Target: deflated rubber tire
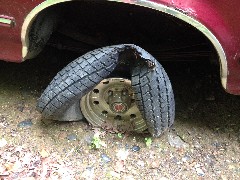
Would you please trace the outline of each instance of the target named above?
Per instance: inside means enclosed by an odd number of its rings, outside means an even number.
[[[133,68],[132,73],[132,86],[135,92],[135,99],[139,109],[145,120],[148,127],[149,132],[155,137],[159,137],[165,130],[173,124],[175,116],[175,104],[173,92],[171,84],[167,74],[159,62],[149,54],[147,55],[151,58],[146,61],[138,61]]]
[[[75,103],[80,101],[81,97],[90,91],[94,87],[102,80],[106,78],[115,68],[118,63],[119,55],[120,50],[123,46],[119,45],[117,46],[111,46],[98,49],[89,52],[73,61],[60,71],[54,78],[49,85],[45,90],[38,101],[37,106],[37,110],[43,114],[41,115],[45,118],[60,120],[64,121],[68,121],[68,119],[62,119],[62,118],[69,107],[70,107]],[[80,108],[80,104],[78,107]]]
[[[135,100],[141,113],[147,124],[149,132],[156,137],[160,136],[166,129],[172,125],[175,117],[175,106],[174,97],[170,81],[165,71],[157,60],[142,48],[130,44],[126,45],[122,45],[110,46],[94,50],[87,53],[69,64],[57,74],[41,96],[37,105],[37,110],[41,112],[43,117],[53,119],[65,121],[80,120],[83,116],[80,110],[80,99],[104,79],[110,75],[121,61],[128,62],[128,67],[131,63],[132,71],[132,75],[131,80],[133,89],[135,93]],[[77,116],[72,116],[75,112]]]

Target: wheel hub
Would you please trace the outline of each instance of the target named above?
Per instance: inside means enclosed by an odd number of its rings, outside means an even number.
[[[141,132],[147,129],[146,124],[142,117],[140,112],[135,104],[134,95],[133,91],[131,87],[131,81],[126,79],[120,78],[110,78],[102,81],[91,91],[82,98],[80,104],[82,113],[85,117],[93,126],[97,126],[116,129],[122,131],[132,131]]]
[[[111,107],[112,111],[116,113],[122,113],[126,111],[127,111],[127,107],[126,104],[122,103],[121,103],[116,102],[112,104]]]
[[[110,88],[112,89],[108,91],[108,102],[110,107],[113,112],[118,113],[123,113],[127,112],[130,106],[131,106],[131,102],[132,96],[127,89],[123,86],[117,86],[115,83],[115,86],[112,82],[113,88]],[[119,85],[123,85],[124,82],[123,82]]]

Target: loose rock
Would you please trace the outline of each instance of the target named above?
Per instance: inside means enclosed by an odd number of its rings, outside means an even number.
[[[132,151],[135,152],[136,152],[140,151],[140,147],[135,145],[132,147]]]
[[[196,171],[198,176],[204,176],[205,174],[202,169],[201,169],[199,164],[197,164],[195,165],[195,169]]]
[[[107,163],[111,162],[111,158],[110,158],[105,154],[101,154],[101,157],[104,162]]]
[[[18,127],[22,128],[25,127],[29,127],[33,125],[33,124],[31,120],[32,119],[28,119],[23,121],[19,123],[18,122]]]
[[[171,146],[177,148],[187,148],[189,145],[185,142],[178,136],[171,133],[169,133],[168,136],[168,141]]]
[[[92,143],[93,138],[94,134],[93,132],[88,132],[90,133],[86,133],[86,134],[83,139],[84,139],[84,141],[88,144],[86,145],[91,145]]]
[[[95,177],[94,172],[94,168],[92,167],[87,167],[85,171],[83,172],[81,177],[85,179],[94,179],[94,175]]]
[[[71,141],[75,141],[77,138],[78,137],[74,134],[71,134],[67,136],[67,139]]]
[[[183,163],[184,162],[186,162],[190,160],[192,158],[190,156],[186,155],[182,158]]]

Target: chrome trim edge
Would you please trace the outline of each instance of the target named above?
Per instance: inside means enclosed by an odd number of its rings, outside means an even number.
[[[11,25],[12,21],[12,20],[0,17],[0,23],[4,24]]]
[[[226,89],[227,83],[227,75],[228,73],[226,56],[223,48],[218,40],[210,30],[200,22],[178,10],[168,6],[149,1],[150,0],[128,0],[130,1],[122,0],[105,0],[108,1],[126,3],[144,7],[153,9],[173,16],[184,21],[185,22],[193,26],[200,31],[211,41],[215,48],[219,56],[220,60],[220,65],[221,65],[220,69],[222,86]],[[22,50],[22,54],[23,60],[25,60],[27,55],[28,49],[28,40],[27,35],[29,30],[28,26],[29,27],[39,12],[46,8],[55,4],[61,3],[63,2],[74,1],[72,0],[49,0],[43,2],[37,6],[29,13],[24,22],[22,29],[21,38],[23,47]]]

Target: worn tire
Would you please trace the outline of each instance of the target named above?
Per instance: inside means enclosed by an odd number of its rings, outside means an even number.
[[[132,78],[131,76],[133,90],[134,88],[136,102],[140,111],[144,118],[148,127],[149,132],[155,137],[159,136],[169,127],[173,124],[175,116],[175,104],[173,92],[171,84],[167,74],[159,62],[155,58],[148,54],[149,57],[148,62],[138,61],[135,65],[132,70]]]
[[[173,124],[175,113],[175,106],[173,93],[170,81],[165,71],[156,59],[140,47],[133,45],[118,45],[101,48],[91,51],[80,57],[69,64],[57,74],[41,96],[37,105],[37,110],[41,112],[44,118],[50,118],[52,119],[68,121],[68,117],[66,112],[72,112],[74,108],[80,109],[79,100],[103,79],[107,78],[112,73],[115,68],[123,59],[128,59],[123,54],[128,54],[130,49],[131,57],[136,57],[128,61],[132,64],[135,64],[132,69],[132,86],[135,92],[135,99],[141,113],[146,121],[149,131],[153,136],[158,137],[169,127]],[[77,117],[83,116],[80,111]],[[123,57],[119,58],[121,54]]]
[[[116,46],[111,46],[98,49],[89,52],[73,61],[60,71],[54,78],[49,85],[45,90],[38,101],[37,106],[37,110],[42,113],[43,118],[57,119],[55,120],[69,121],[66,119],[61,119],[68,108],[72,106],[75,102],[79,102],[79,100],[103,79],[104,79],[114,70],[118,63],[119,58],[119,54],[123,46],[120,45]]]

